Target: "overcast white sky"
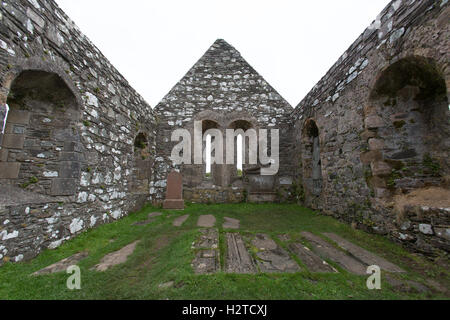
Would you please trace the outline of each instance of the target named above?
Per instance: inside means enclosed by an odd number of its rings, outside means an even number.
[[[200,58],[216,39],[222,38],[235,47],[244,57],[294,108],[390,1],[387,0],[225,0],[56,0],[59,5],[153,108]]]

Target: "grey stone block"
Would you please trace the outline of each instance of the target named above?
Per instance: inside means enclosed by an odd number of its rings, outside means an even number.
[[[2,148],[17,149],[23,149],[24,143],[25,138],[24,135],[10,134],[5,134],[3,138]]]
[[[20,163],[14,162],[0,162],[0,179],[14,179],[18,178],[20,167]]]
[[[76,179],[53,179],[51,187],[51,195],[56,196],[70,196],[75,194],[77,187],[78,184]]]
[[[81,166],[80,162],[73,162],[67,161],[69,162],[61,162],[59,166],[59,177],[62,178],[77,178],[80,176]]]

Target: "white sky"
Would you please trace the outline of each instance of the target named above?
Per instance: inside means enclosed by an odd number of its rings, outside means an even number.
[[[212,148],[212,140],[211,135],[207,135],[206,138],[205,157],[206,169],[206,173],[211,173],[212,163],[212,154],[211,156]],[[238,135],[236,140],[236,146],[237,154],[236,152],[237,164],[237,169],[242,171],[243,167],[243,151],[242,149],[243,139],[242,135]],[[246,159],[247,161],[248,163],[248,159]]]
[[[222,38],[235,47],[243,56],[294,108],[390,1],[387,0],[219,0],[55,0],[59,5],[152,107],[156,106],[162,99],[199,59],[217,38]]]

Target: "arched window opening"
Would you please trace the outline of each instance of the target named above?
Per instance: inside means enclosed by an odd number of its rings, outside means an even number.
[[[306,121],[302,140],[304,148],[302,155],[303,155],[303,177],[305,188],[312,195],[317,196],[321,195],[323,183],[321,161],[320,139],[319,134],[319,130],[314,120],[311,119]]]
[[[211,134],[208,134],[203,141],[204,157],[205,164],[204,171],[204,175],[208,180],[212,179],[215,174],[217,170],[217,164],[213,163],[213,160],[215,156],[215,150],[213,150],[213,146],[214,138]],[[202,123],[202,136],[204,136],[208,130],[213,129],[218,129],[219,127],[218,123],[214,121],[210,120],[204,120]]]
[[[134,143],[134,152],[140,154],[142,157],[144,161],[145,159],[145,158],[149,156],[148,149],[148,141],[145,134],[143,133],[139,133],[136,137]]]
[[[211,151],[212,139],[211,135],[207,135],[206,142],[206,177],[211,177],[211,162],[212,158]]]
[[[243,149],[243,135],[239,134],[237,137],[237,175],[238,177],[242,177],[243,175],[243,152],[242,147]]]
[[[249,147],[250,143],[255,143],[255,141],[251,141],[252,136],[247,134],[248,130],[253,128],[253,125],[249,121],[243,120],[239,120],[232,122],[229,128],[235,130],[234,145],[234,162],[233,169],[231,175],[231,180],[234,180],[236,178],[242,178],[244,170],[250,167],[250,149]]]
[[[134,144],[134,159],[133,174],[131,184],[131,191],[136,194],[148,195],[149,191],[149,185],[151,174],[152,161],[149,142],[146,133],[141,132],[135,137]]]

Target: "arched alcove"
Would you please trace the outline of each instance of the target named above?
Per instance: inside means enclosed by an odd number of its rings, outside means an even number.
[[[143,132],[139,132],[136,136],[134,140],[133,155],[133,176],[131,184],[132,188],[131,189],[134,194],[149,195],[149,186],[151,175],[151,169],[153,161],[150,151],[150,146],[147,135]]]
[[[431,185],[440,185],[442,177],[448,175],[449,169],[450,146],[449,141],[450,132],[448,99],[445,79],[434,61],[423,57],[412,56],[399,60],[391,65],[379,74],[369,98],[369,104],[366,110],[366,128],[370,134],[368,141],[369,148],[373,159],[371,164],[372,172],[369,183],[376,191],[376,197],[388,197],[396,193],[406,192]]]
[[[305,122],[302,135],[302,152],[303,174],[303,181],[305,190],[309,195],[316,196],[320,196],[322,192],[323,183],[321,161],[320,138],[318,126],[313,119],[310,119]]]
[[[76,126],[80,117],[78,101],[74,94],[63,79],[55,73],[35,70],[26,70],[18,74],[11,83],[7,100],[9,111],[6,121],[5,133],[2,144],[2,156],[0,160],[0,180],[2,184],[7,184],[40,194],[66,196],[75,194],[79,182],[82,158],[80,139]]]

